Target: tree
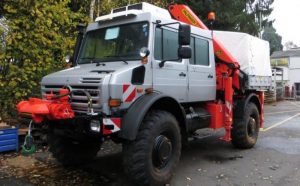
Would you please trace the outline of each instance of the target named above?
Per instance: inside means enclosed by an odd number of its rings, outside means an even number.
[[[0,16],[0,53],[4,54],[2,53],[4,53],[5,43],[5,36],[7,35],[8,29],[7,25],[6,20],[5,18]]]
[[[282,37],[278,34],[276,33],[276,29],[272,26],[268,26],[267,28],[266,26],[262,35],[262,38],[265,40],[269,41],[270,45],[270,54],[271,54],[275,51],[280,51],[284,48],[283,47],[281,43],[282,41]]]
[[[91,0],[90,7],[90,14],[89,18],[90,16],[90,21],[93,21],[94,19],[94,13],[96,0]]]
[[[83,22],[87,21],[87,17],[79,13],[73,12],[69,7],[70,0],[46,0],[42,1],[36,0],[19,0],[17,1],[5,0],[0,1],[0,13],[6,18],[9,29],[6,39],[6,45],[5,52],[0,55],[0,117],[4,118],[15,113],[15,104],[22,99],[26,99],[30,96],[40,96],[40,89],[39,82],[43,76],[64,67],[63,57],[72,50],[76,33],[75,29],[79,22]]]
[[[259,37],[263,28],[273,23],[273,20],[269,20],[268,17],[271,13],[272,13],[273,9],[271,6],[274,1],[275,0],[247,0],[247,7],[246,9],[249,14],[255,16],[255,22],[259,27],[258,32]],[[256,33],[255,35],[257,35]]]
[[[4,52],[5,40],[4,33],[5,33],[3,28],[0,26],[0,53],[4,54],[2,53]]]
[[[200,19],[207,23],[207,14],[211,11],[216,12],[216,22],[213,29],[219,30],[236,31],[245,32],[253,35],[258,36],[260,32],[260,21],[261,19],[262,27],[273,21],[268,20],[268,16],[271,14],[272,10],[271,5],[274,0],[225,0],[221,1],[219,0],[215,1],[209,0],[192,0],[186,1],[182,0],[178,0],[175,2],[186,4],[198,15]],[[260,16],[261,14],[261,18],[259,21]]]
[[[292,42],[294,41],[287,41],[284,45],[284,49],[287,50],[294,49],[292,48],[297,48],[298,46],[294,43]]]
[[[79,11],[84,14],[89,16],[91,23],[96,17],[110,13],[111,10],[115,8],[121,7],[130,4],[140,3],[142,1],[138,0],[71,0],[71,3],[69,4],[70,8],[74,11]],[[165,0],[166,1],[158,0],[145,0],[142,2],[147,2],[159,6],[163,7],[167,7],[168,2]]]

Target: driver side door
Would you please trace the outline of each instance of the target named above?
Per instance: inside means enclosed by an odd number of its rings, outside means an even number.
[[[154,90],[157,90],[174,98],[179,102],[187,102],[187,87],[188,89],[187,82],[188,81],[187,74],[187,60],[183,59],[178,60],[178,55],[177,53],[179,45],[178,42],[178,30],[169,28],[156,28],[155,33],[154,53],[153,72],[153,86]],[[160,62],[165,59],[169,59],[165,63],[163,67],[159,67]]]

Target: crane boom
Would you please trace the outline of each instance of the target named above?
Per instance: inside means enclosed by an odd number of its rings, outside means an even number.
[[[182,22],[198,27],[205,30],[209,30],[207,27],[195,14],[188,6],[179,4],[173,4],[168,7],[168,9],[170,13],[173,18]],[[222,61],[228,64],[233,64],[235,68],[239,68],[239,65],[237,61],[221,43],[216,37],[213,37],[213,44],[216,57],[217,57]]]

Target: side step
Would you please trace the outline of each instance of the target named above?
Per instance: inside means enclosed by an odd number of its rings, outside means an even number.
[[[190,113],[186,115],[187,125],[187,131],[189,132],[193,132],[199,129],[206,128],[208,128],[210,124],[211,120],[211,116],[212,117],[209,112],[204,109],[200,108],[195,109],[195,110],[192,108],[190,108],[191,113]]]

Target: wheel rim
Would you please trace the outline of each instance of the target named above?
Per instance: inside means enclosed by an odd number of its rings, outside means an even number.
[[[165,167],[168,163],[172,154],[172,144],[170,139],[164,135],[160,135],[155,138],[153,150],[152,155],[153,164],[155,167],[160,169]]]
[[[247,128],[249,138],[250,137],[254,137],[256,136],[256,132],[257,128],[256,121],[253,117],[250,117]]]

